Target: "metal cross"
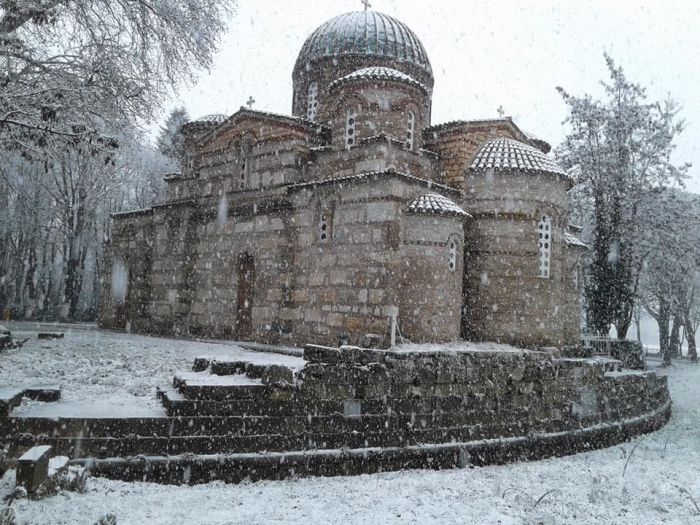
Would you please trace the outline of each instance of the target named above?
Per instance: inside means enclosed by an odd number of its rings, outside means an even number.
[[[249,109],[252,109],[253,104],[256,102],[254,98],[251,96],[249,96],[249,98],[246,103]]]
[[[499,114],[499,118],[503,118],[505,111],[502,105],[500,105],[497,110],[498,114]]]
[[[372,7],[369,1],[370,0],[361,0],[361,2],[364,6],[365,7],[365,11]]]

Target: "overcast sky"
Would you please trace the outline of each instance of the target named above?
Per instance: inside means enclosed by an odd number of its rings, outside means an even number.
[[[599,81],[607,77],[603,51],[608,51],[625,69],[629,77],[647,87],[650,100],[664,99],[669,93],[682,105],[687,128],[679,139],[676,162],[693,162],[688,190],[700,192],[700,1],[656,1],[586,0],[532,1],[474,0],[451,1],[372,0],[372,8],[402,20],[416,33],[426,48],[434,71],[433,124],[452,120],[496,117],[500,104],[519,126],[556,146],[564,136],[566,108],[555,88],[558,84],[573,94],[600,93]],[[307,36],[327,19],[344,12],[362,9],[360,0],[240,0],[210,72],[200,74],[197,85],[184,88],[165,106],[168,110],[182,103],[193,118],[212,113],[232,114],[252,95],[256,101],[253,108],[287,114],[291,112],[291,73],[297,54]]]

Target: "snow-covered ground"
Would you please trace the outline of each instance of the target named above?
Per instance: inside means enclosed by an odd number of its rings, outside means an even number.
[[[156,397],[156,389],[170,386],[174,375],[190,369],[195,357],[206,356],[223,360],[243,360],[261,364],[276,363],[296,368],[304,365],[300,357],[248,351],[232,343],[211,343],[130,335],[98,330],[89,325],[36,325],[32,323],[4,323],[17,339],[32,338],[22,348],[5,351],[0,356],[0,388],[47,385],[61,386],[62,398],[58,403],[26,402],[12,414],[40,416],[94,416],[142,417],[164,415],[162,407]],[[46,331],[64,331],[64,339],[36,340],[37,330]]]
[[[108,512],[115,512],[119,524],[172,524],[187,523],[207,525],[271,523],[365,523],[553,524],[700,524],[700,464],[700,367],[681,362],[667,370],[675,409],[671,421],[664,429],[620,446],[564,458],[502,466],[446,471],[410,471],[340,478],[316,478],[235,485],[214,484],[181,487],[91,479],[87,494],[66,493],[38,502],[21,500],[14,504],[23,524],[91,524]],[[107,397],[116,386],[129,385],[131,395],[147,405],[156,385],[169,381],[172,374],[189,366],[194,355],[215,355],[242,351],[225,346],[109,334],[84,334],[84,345],[67,344],[73,339],[25,347],[23,351],[38,352],[38,361],[19,357],[16,351],[0,356],[0,384],[26,380],[65,378],[63,384],[68,398],[85,399],[84,391]],[[13,488],[14,473],[10,470],[0,482],[0,496]],[[77,366],[82,372],[70,371]]]

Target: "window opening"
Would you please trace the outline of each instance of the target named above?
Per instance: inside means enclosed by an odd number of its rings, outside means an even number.
[[[353,110],[348,110],[346,117],[345,144],[347,149],[349,149],[355,144],[356,140],[355,132],[356,128],[357,112]]]
[[[450,271],[455,271],[457,266],[457,245],[456,241],[452,240],[449,244],[449,261],[448,266]]]
[[[317,82],[314,82],[309,85],[308,89],[307,98],[307,119],[311,121],[315,121],[317,115],[318,109],[318,86]]]
[[[407,127],[405,147],[409,150],[413,150],[414,140],[415,121],[415,117],[413,112],[409,112],[407,119]]]
[[[320,241],[325,242],[330,238],[331,216],[330,211],[323,211],[321,214],[319,224],[319,237]]]
[[[550,260],[552,240],[551,220],[548,216],[543,215],[538,225],[539,247],[538,251],[539,261],[539,277],[544,278],[550,278]]]

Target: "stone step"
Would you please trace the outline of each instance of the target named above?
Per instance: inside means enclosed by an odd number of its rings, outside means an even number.
[[[54,386],[36,386],[32,387],[6,388],[0,390],[0,417],[7,417],[13,408],[19,406],[24,397],[37,401],[52,402],[60,400],[61,394],[60,387]]]
[[[24,390],[20,388],[5,388],[0,390],[0,417],[7,417],[13,408],[19,406],[22,400]]]
[[[192,484],[219,481],[235,483],[248,480],[277,479],[305,476],[355,475],[409,469],[440,469],[469,467],[559,456],[609,446],[623,442],[637,435],[659,429],[668,419],[671,410],[669,404],[666,408],[632,421],[572,430],[565,433],[560,432],[538,435],[526,435],[504,439],[479,438],[438,443],[426,442],[416,445],[373,447],[300,450],[283,452],[245,453],[228,454],[220,452],[213,455],[184,454],[179,456],[122,458],[83,461],[91,464],[91,474],[126,481],[145,481],[176,484]]]
[[[98,436],[113,437],[136,436],[169,436],[173,420],[167,417],[153,418],[55,418],[11,417],[0,421],[0,436],[11,439],[16,436],[24,434],[36,436],[44,435],[49,438],[60,436],[93,437]]]
[[[475,427],[471,427],[413,431],[409,430],[369,432],[298,433],[293,435],[268,434],[241,436],[230,436],[222,435],[176,436],[68,437],[31,436],[27,435],[11,443],[10,454],[23,451],[32,446],[51,445],[57,454],[72,457],[94,457],[99,458],[147,455],[156,456],[187,454],[210,454],[253,453],[267,451],[310,450],[333,448],[346,449],[364,449],[368,448],[412,446],[428,443],[445,443],[477,439],[488,439],[503,435],[502,428]]]

